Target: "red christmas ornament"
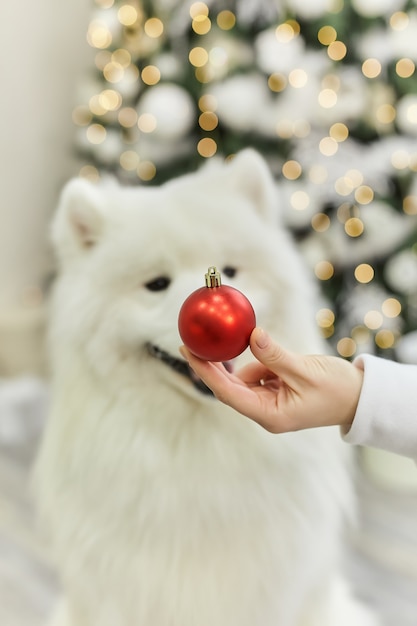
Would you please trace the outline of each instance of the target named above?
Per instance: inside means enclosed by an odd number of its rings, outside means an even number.
[[[222,285],[220,274],[215,267],[209,267],[208,272],[205,276],[206,286],[195,290],[184,302],[179,313],[178,326],[181,339],[191,352],[202,359],[217,362],[230,360],[242,353],[248,346],[251,333],[256,324],[255,314],[252,306],[248,299],[238,290],[230,286]]]

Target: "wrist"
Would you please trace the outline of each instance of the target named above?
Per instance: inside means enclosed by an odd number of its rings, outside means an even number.
[[[346,398],[346,405],[345,403],[346,410],[340,424],[343,433],[346,434],[350,429],[355,418],[363,384],[364,373],[362,368],[353,364],[350,364],[350,370],[349,383],[347,387]]]

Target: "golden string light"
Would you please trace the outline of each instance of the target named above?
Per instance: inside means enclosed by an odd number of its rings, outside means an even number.
[[[409,23],[409,17],[407,13],[399,11],[392,14],[389,21],[390,25],[393,30],[400,31],[404,30],[408,27]]]
[[[274,92],[281,92],[286,88],[287,84],[287,78],[284,74],[280,73],[273,73],[268,77],[268,81],[267,83],[270,90]]]
[[[401,313],[402,308],[401,304],[398,299],[391,297],[385,300],[382,304],[382,311],[385,316],[389,318],[393,318],[398,317]]]
[[[388,349],[393,347],[395,343],[396,339],[394,334],[391,330],[383,329],[376,333],[375,338],[375,342],[378,347],[382,349]]]
[[[308,80],[308,76],[306,71],[298,68],[291,71],[288,76],[288,81],[292,87],[297,88],[295,89],[303,88],[306,84]]]
[[[350,217],[355,216],[357,217],[359,213],[357,207],[348,202],[343,202],[338,208],[336,213],[338,221],[343,224],[347,221]]]
[[[106,128],[102,125],[97,123],[93,123],[87,128],[86,135],[89,142],[94,145],[98,145],[102,143],[106,138],[107,133]]]
[[[289,180],[295,180],[301,176],[302,172],[302,168],[299,162],[294,160],[288,160],[283,164],[282,169],[282,175]]]
[[[150,181],[155,177],[156,173],[156,168],[153,162],[145,160],[138,164],[136,169],[138,177],[143,181]]]
[[[384,320],[383,316],[381,312],[377,310],[369,310],[364,316],[364,323],[367,328],[374,330],[381,328]]]
[[[150,37],[155,39],[161,37],[164,31],[164,26],[162,21],[159,18],[154,17],[147,19],[144,25],[144,32]]]
[[[116,50],[111,54],[111,61],[119,65],[125,69],[131,66],[132,59],[131,55],[129,51],[125,49],[120,48]]]
[[[192,20],[192,28],[195,33],[199,35],[203,35],[207,34],[210,30],[212,25],[209,17],[205,15],[199,15]]]
[[[339,177],[335,182],[334,187],[335,191],[341,196],[347,196],[351,194],[354,188],[354,185],[351,180],[348,176]]]
[[[285,22],[278,25],[275,31],[275,35],[277,40],[283,43],[286,43],[292,40],[296,36],[298,35],[298,32],[294,29],[293,24],[289,22]]]
[[[199,125],[203,130],[207,131],[211,131],[215,129],[218,125],[218,119],[217,115],[213,112],[209,111],[204,111],[199,117]]]
[[[89,101],[89,108],[92,114],[96,116],[100,116],[104,115],[107,111],[107,110],[100,102],[100,96],[101,95],[97,94],[91,97]]]
[[[196,46],[190,50],[189,55],[189,60],[192,65],[196,67],[202,67],[207,63],[209,58],[208,53],[206,49],[200,46]]]
[[[122,98],[119,92],[113,89],[105,89],[98,96],[100,104],[106,111],[115,111],[119,109],[122,103]]]
[[[118,118],[119,124],[124,128],[133,128],[137,123],[138,119],[138,115],[135,109],[131,107],[124,107],[119,111]]]
[[[371,335],[370,330],[366,327],[362,325],[357,325],[352,328],[351,336],[357,346],[361,345],[366,344],[370,341]]]
[[[350,337],[342,337],[337,343],[336,348],[341,357],[349,358],[352,357],[355,353],[357,349],[357,345],[355,341]]]
[[[157,126],[157,122],[156,118],[153,114],[149,113],[143,113],[138,117],[137,125],[140,130],[145,133],[151,133],[155,130]]]
[[[119,82],[123,79],[125,70],[124,71],[124,67],[117,62],[112,61],[107,63],[103,70],[103,75],[106,81],[114,84]]]
[[[346,233],[349,237],[355,238],[361,236],[364,231],[364,225],[361,219],[356,217],[351,217],[345,222],[344,229]]]
[[[392,124],[396,117],[396,109],[389,103],[381,104],[376,110],[375,114],[376,120],[382,124]]]
[[[122,153],[119,160],[121,166],[124,170],[128,171],[132,171],[136,170],[139,164],[139,156],[136,151],[131,150],[127,150]]]
[[[346,176],[349,180],[353,188],[359,187],[363,182],[363,175],[359,170],[355,169],[350,169],[346,171]]]
[[[404,197],[403,202],[403,212],[407,214],[408,215],[417,215],[417,196],[413,195],[409,195]]]
[[[300,211],[305,210],[309,206],[310,202],[310,198],[307,192],[299,190],[292,193],[290,197],[290,203],[293,209]]]
[[[214,76],[212,71],[210,67],[206,64],[200,67],[196,67],[195,72],[195,77],[198,82],[202,84],[210,83]]]
[[[355,278],[359,283],[366,284],[372,281],[375,275],[374,268],[370,264],[366,263],[362,263],[355,268],[354,273]]]
[[[410,162],[410,158],[409,153],[405,150],[397,150],[392,153],[391,158],[391,163],[395,169],[402,170],[408,168]]]
[[[91,181],[92,182],[98,182],[100,178],[100,175],[98,170],[95,166],[91,165],[85,165],[80,168],[80,170],[79,175],[84,178]]]
[[[333,326],[335,321],[335,314],[331,309],[327,308],[322,308],[317,311],[316,316],[316,320],[319,326],[323,328],[328,328]]]
[[[330,261],[324,260],[317,263],[314,268],[314,272],[316,276],[319,280],[324,281],[330,280],[333,276],[335,271],[333,265]]]
[[[117,14],[118,16],[119,22],[125,26],[131,26],[135,24],[138,19],[139,15],[137,9],[133,5],[127,4],[123,4],[119,9]]]
[[[322,308],[317,311],[316,316],[316,322],[323,337],[326,338],[330,338],[334,334],[335,330],[335,314],[331,309],[327,308]]]
[[[345,44],[341,41],[334,41],[328,46],[327,51],[328,56],[334,61],[340,61],[346,56],[347,52],[347,48]]]
[[[301,27],[299,22],[297,20],[293,19],[289,19],[284,23],[287,24],[292,29],[294,36],[300,35],[301,31]]]
[[[326,109],[334,107],[336,104],[338,99],[337,94],[333,89],[326,88],[321,90],[318,96],[319,105]]]
[[[349,134],[349,130],[345,123],[336,122],[330,127],[329,134],[330,137],[339,143],[344,141],[348,138]]]
[[[398,60],[396,64],[396,74],[402,78],[409,78],[414,74],[415,70],[415,64],[411,59],[407,58],[403,58]]]
[[[232,11],[228,10],[222,10],[217,16],[216,21],[219,28],[226,31],[230,30],[235,27],[236,21],[236,17]]]
[[[321,44],[325,46],[329,46],[332,43],[336,41],[337,37],[337,32],[335,28],[329,25],[325,25],[319,29],[318,34],[318,39]]]
[[[98,20],[94,20],[90,22],[87,33],[87,40],[91,47],[102,49],[108,48],[112,42],[112,37],[111,33],[109,29],[105,23]]]
[[[332,137],[328,136],[321,139],[319,143],[319,151],[325,156],[331,156],[335,155],[338,149],[338,142]]]
[[[326,231],[330,227],[331,221],[328,215],[324,213],[317,213],[312,217],[311,222],[312,228],[317,232],[321,233]]]
[[[217,102],[216,97],[210,94],[204,94],[199,98],[198,102],[198,106],[201,112],[215,112],[217,108]]]
[[[354,196],[356,201],[360,204],[364,205],[368,204],[373,201],[374,197],[374,192],[370,186],[364,185],[360,185],[355,191]]]
[[[381,74],[382,67],[380,61],[374,58],[367,58],[362,64],[362,72],[364,76],[371,79],[376,78]]]
[[[190,7],[189,12],[190,16],[192,19],[196,19],[200,17],[200,16],[207,17],[208,17],[209,13],[209,9],[207,5],[203,2],[194,2]]]
[[[158,67],[154,65],[148,65],[144,67],[141,73],[141,78],[143,82],[147,85],[155,85],[160,81],[161,77],[161,73]]]
[[[198,141],[197,149],[198,153],[203,157],[208,158],[213,156],[217,151],[217,143],[212,138],[206,137]]]

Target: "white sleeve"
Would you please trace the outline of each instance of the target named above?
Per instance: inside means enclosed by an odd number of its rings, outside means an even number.
[[[352,444],[372,446],[409,457],[417,460],[417,365],[406,365],[369,355],[363,355],[354,360],[354,365],[364,371],[363,385],[355,417],[350,430],[342,435],[345,441]]]

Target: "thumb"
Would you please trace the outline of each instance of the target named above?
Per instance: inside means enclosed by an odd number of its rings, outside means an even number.
[[[298,355],[287,350],[272,340],[270,336],[260,327],[256,327],[251,334],[250,343],[250,347],[253,354],[257,359],[271,371],[279,377],[288,381],[295,378],[299,378],[302,370],[302,360]]]

